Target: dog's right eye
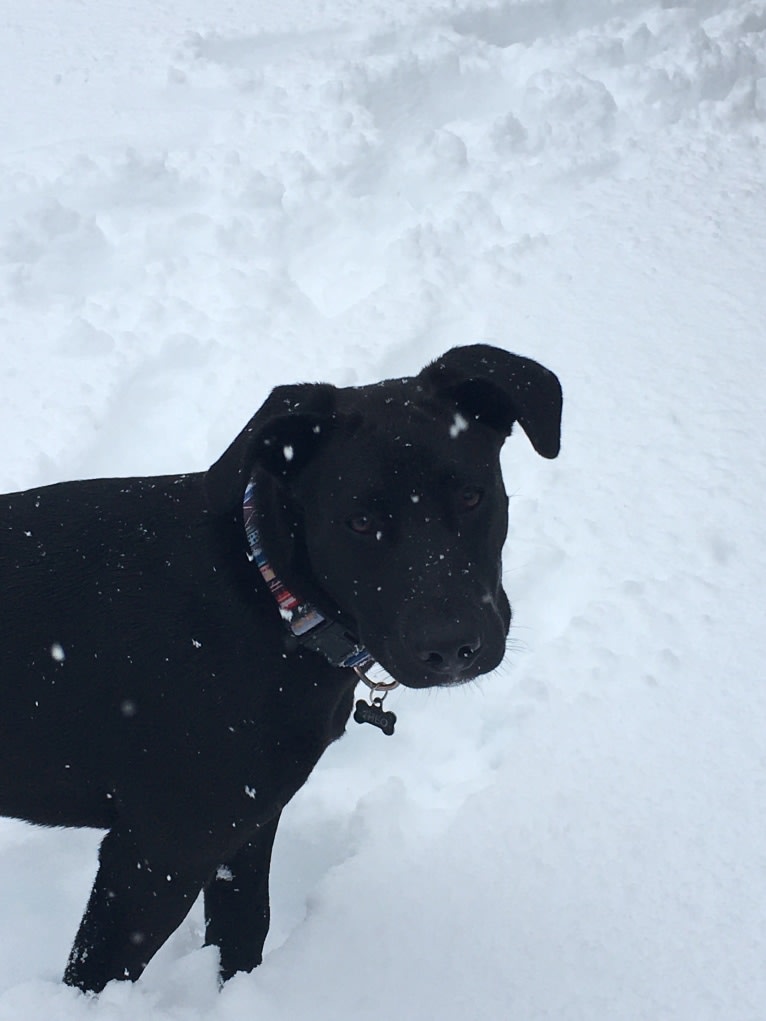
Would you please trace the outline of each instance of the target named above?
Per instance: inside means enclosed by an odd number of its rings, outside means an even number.
[[[372,533],[375,527],[374,519],[368,514],[360,512],[351,516],[347,522],[350,529],[358,534],[364,535]]]
[[[465,486],[460,494],[460,500],[463,510],[473,510],[481,503],[484,495],[482,490],[473,486]]]

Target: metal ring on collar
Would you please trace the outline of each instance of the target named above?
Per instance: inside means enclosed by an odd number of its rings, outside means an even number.
[[[392,690],[399,686],[399,682],[395,680],[388,682],[377,682],[370,678],[361,667],[355,666],[353,669],[361,681],[366,685],[374,692],[387,692]]]

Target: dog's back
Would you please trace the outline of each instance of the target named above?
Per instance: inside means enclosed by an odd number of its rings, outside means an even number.
[[[183,683],[183,664],[196,651],[192,642],[210,631],[216,602],[201,602],[202,575],[216,566],[198,476],[172,476],[146,479],[112,479],[65,483],[4,496],[1,501],[0,562],[4,608],[0,629],[0,812],[47,824],[110,826],[113,816],[113,799],[107,796],[117,781],[119,759],[134,758],[149,719],[159,728],[174,690]]]

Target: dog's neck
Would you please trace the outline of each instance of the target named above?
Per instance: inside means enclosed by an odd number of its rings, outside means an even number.
[[[255,478],[251,478],[245,491],[243,505],[243,520],[249,547],[249,558],[255,562],[275,601],[288,631],[298,645],[322,654],[331,665],[341,668],[367,668],[374,662],[366,648],[339,622],[329,619],[314,605],[291,591],[278,576],[264,548],[258,516]]]

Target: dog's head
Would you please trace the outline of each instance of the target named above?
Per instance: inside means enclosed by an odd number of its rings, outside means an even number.
[[[500,448],[518,421],[539,454],[552,459],[559,451],[562,396],[557,377],[538,363],[484,344],[452,349],[416,376],[348,389],[309,383],[277,388],[206,476],[208,495],[213,512],[238,513],[249,477],[257,476],[263,540],[276,569],[290,588],[348,626],[390,675],[411,688],[460,683],[496,668],[503,657],[512,612],[502,586],[501,553],[507,530],[507,501],[499,464]]]

